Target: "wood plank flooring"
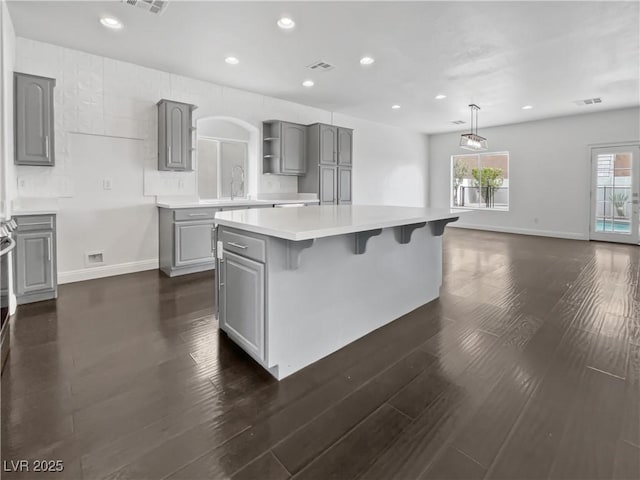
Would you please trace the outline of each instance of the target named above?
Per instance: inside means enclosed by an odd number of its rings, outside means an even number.
[[[61,286],[58,300],[23,306],[12,320],[12,351],[1,382],[2,452],[5,471],[12,460],[33,459],[63,460],[63,473],[3,472],[2,478],[127,479],[461,479],[640,479],[640,247],[450,229],[445,233],[444,278],[441,297],[278,383],[216,329],[214,278],[211,272],[170,279],[154,271]]]

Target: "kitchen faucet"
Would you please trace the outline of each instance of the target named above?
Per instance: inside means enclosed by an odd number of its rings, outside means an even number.
[[[242,166],[238,165],[234,165],[234,166],[231,173],[230,192],[230,199],[233,200],[234,198],[234,188],[233,190],[234,182],[234,175],[237,169],[240,171],[240,175],[241,191],[244,196],[244,193],[245,172]]]

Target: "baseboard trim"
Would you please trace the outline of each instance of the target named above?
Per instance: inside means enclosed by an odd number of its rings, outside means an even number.
[[[576,240],[589,240],[588,236],[571,232],[553,231],[530,229],[511,227],[502,227],[486,225],[474,225],[462,224],[455,222],[457,223],[451,223],[446,227],[489,231],[503,233],[549,237]]]
[[[152,259],[113,265],[108,265],[89,268],[58,273],[58,284],[64,284],[119,275],[132,273],[149,270],[158,269],[159,265],[158,259]]]

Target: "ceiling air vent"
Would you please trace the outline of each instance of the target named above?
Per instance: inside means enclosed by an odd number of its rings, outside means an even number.
[[[456,121],[452,121],[451,123],[456,125],[460,125],[466,123],[464,120],[454,120]]]
[[[137,7],[154,14],[162,14],[168,5],[168,0],[122,0],[122,2],[128,5]]]
[[[594,98],[579,100],[572,102],[579,106],[590,105],[602,103],[602,99],[598,97],[599,98]]]
[[[310,70],[319,71],[327,71],[331,70],[335,68],[335,66],[327,62],[321,61],[317,61],[307,66]]]

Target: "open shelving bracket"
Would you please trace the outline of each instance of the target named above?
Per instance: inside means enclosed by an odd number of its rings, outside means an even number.
[[[286,268],[289,270],[296,270],[299,268],[302,251],[312,246],[315,240],[312,239],[298,241],[286,240]]]
[[[460,217],[450,217],[452,218],[447,218],[428,222],[431,230],[432,235],[437,236],[443,236],[445,226],[449,223],[457,221]]]
[[[380,235],[382,233],[382,229],[381,228],[377,229],[359,232],[355,233],[355,254],[364,254],[366,251],[366,247],[368,240],[372,237]]]
[[[401,244],[408,244],[411,239],[413,231],[426,225],[426,222],[404,225],[399,226],[394,228],[395,232],[396,240]]]

